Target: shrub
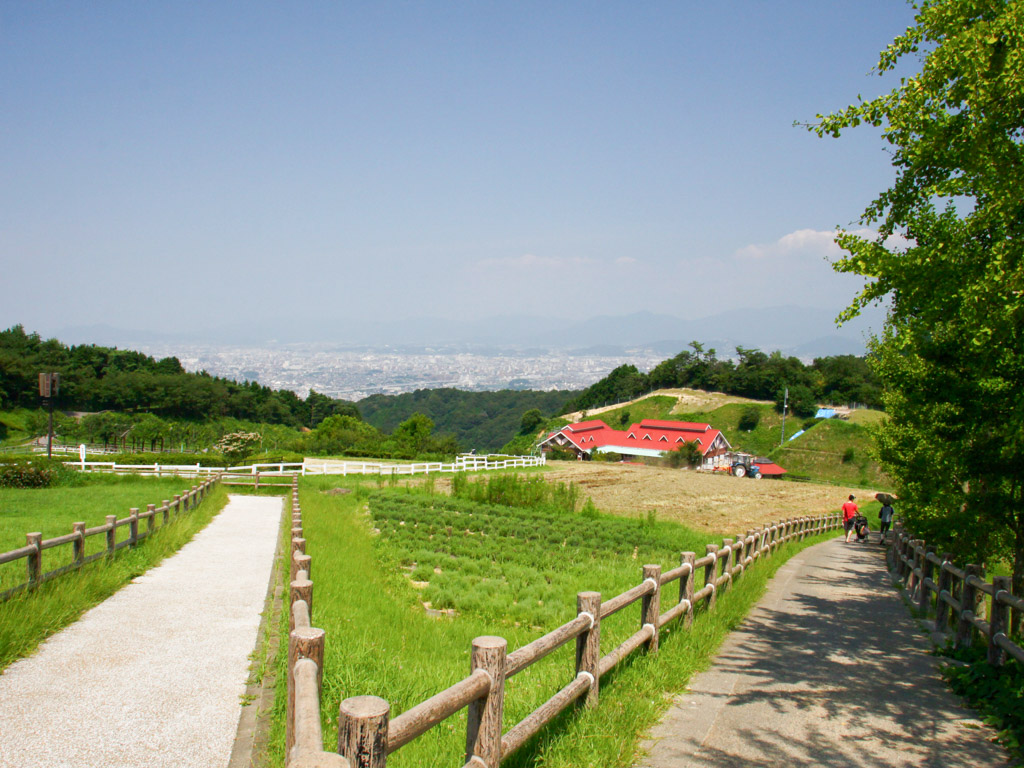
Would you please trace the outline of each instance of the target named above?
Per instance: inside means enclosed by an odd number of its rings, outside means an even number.
[[[844,452],[841,460],[843,464],[849,463],[853,461],[855,457],[855,451],[853,447],[847,447]]]
[[[548,460],[563,461],[572,461],[576,460],[576,455],[571,450],[558,446],[552,446],[547,455]]]
[[[802,422],[802,429],[806,431],[825,419],[814,417],[810,418],[806,419]]]
[[[239,431],[226,434],[215,444],[215,448],[230,460],[236,460],[244,458],[253,453],[262,440],[261,434],[252,432]]]
[[[753,431],[759,424],[761,412],[758,407],[752,405],[744,408],[741,413],[738,424],[738,428],[743,431]]]
[[[64,467],[60,460],[41,457],[26,458],[20,457],[13,460],[0,460],[0,487],[15,488],[45,488],[70,482],[75,476],[75,472]]]
[[[112,461],[118,464],[137,465],[194,465],[198,463],[204,466],[223,466],[228,463],[224,456],[216,452],[196,453],[164,452],[160,453],[128,453],[107,455],[96,460],[103,461]]]

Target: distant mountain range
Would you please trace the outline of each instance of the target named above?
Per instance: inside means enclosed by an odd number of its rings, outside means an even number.
[[[805,359],[838,354],[865,354],[868,331],[880,331],[884,317],[882,310],[874,310],[843,327],[834,327],[835,310],[790,305],[757,309],[732,310],[699,319],[684,319],[663,313],[641,312],[618,316],[607,315],[572,321],[543,316],[511,315],[463,320],[423,317],[402,320],[303,322],[299,328],[294,320],[209,328],[200,333],[173,333],[100,325],[68,327],[54,331],[57,338],[69,344],[93,343],[123,347],[159,343],[218,344],[264,346],[301,342],[329,342],[343,347],[464,349],[512,354],[525,350],[563,350],[586,354],[615,355],[641,349],[671,357],[696,340],[727,358],[737,346],[779,351]]]

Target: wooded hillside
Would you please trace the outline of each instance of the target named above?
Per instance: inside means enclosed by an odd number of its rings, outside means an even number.
[[[546,416],[557,413],[574,393],[567,391],[522,391],[504,390],[492,392],[470,392],[449,388],[417,391],[396,396],[374,395],[359,401],[357,406],[366,421],[384,432],[390,432],[414,413],[421,413],[433,420],[437,433],[454,435],[460,445],[476,448],[481,451],[497,451],[517,434],[520,429],[523,413],[536,409]]]

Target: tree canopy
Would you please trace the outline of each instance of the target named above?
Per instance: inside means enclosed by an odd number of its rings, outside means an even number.
[[[877,237],[840,231],[836,240],[847,254],[835,264],[836,270],[865,276],[865,286],[841,318],[851,318],[870,302],[888,301],[889,313],[883,333],[872,342],[872,365],[885,387],[884,403],[891,418],[879,429],[879,456],[888,474],[896,480],[906,518],[919,534],[940,545],[954,547],[960,556],[985,561],[1013,554],[1015,594],[1024,586],[1024,323],[1024,49],[1024,4],[1018,0],[927,0],[916,5],[916,23],[882,52],[876,71],[891,72],[901,60],[918,56],[922,68],[886,94],[820,117],[810,129],[823,136],[837,136],[861,123],[880,128],[891,149],[896,179],[864,211],[860,223],[877,227]]]

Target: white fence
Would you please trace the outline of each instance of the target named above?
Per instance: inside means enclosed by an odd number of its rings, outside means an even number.
[[[545,456],[516,456],[494,455],[481,456],[469,454],[457,457],[453,463],[434,462],[424,463],[383,463],[348,461],[309,460],[301,463],[274,463],[229,467],[207,467],[197,463],[193,465],[138,465],[83,461],[65,462],[69,466],[88,472],[132,473],[155,476],[204,476],[223,473],[271,476],[284,475],[409,475],[439,473],[449,473],[535,467],[546,465]]]

